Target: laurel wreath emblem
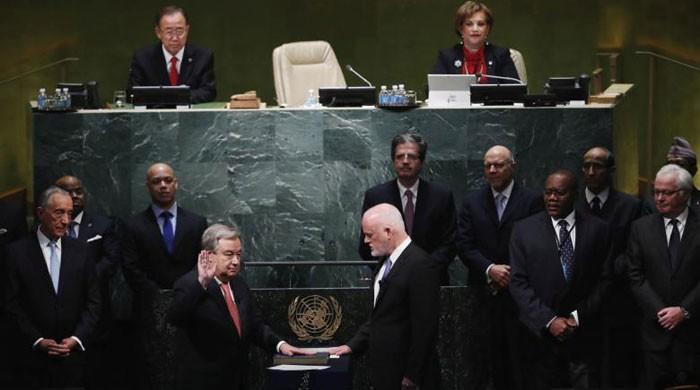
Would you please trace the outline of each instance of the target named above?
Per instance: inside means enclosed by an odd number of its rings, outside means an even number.
[[[340,304],[332,295],[327,298],[319,295],[311,295],[302,298],[297,295],[288,308],[288,324],[300,341],[317,340],[325,341],[331,340],[337,331],[342,320],[342,310]]]

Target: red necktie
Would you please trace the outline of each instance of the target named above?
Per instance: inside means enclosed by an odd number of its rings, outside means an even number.
[[[405,193],[407,200],[404,212],[405,216],[406,227],[406,231],[410,236],[412,231],[414,216],[413,194],[411,190],[406,190]]]
[[[178,61],[177,57],[173,56],[170,61],[169,77],[171,86],[176,86],[177,84],[179,75],[177,69],[177,61]]]
[[[232,294],[228,283],[221,283],[220,287],[224,296],[227,307],[230,315],[233,321],[240,338],[241,335],[241,329],[240,318],[239,313],[237,307],[232,298]]]

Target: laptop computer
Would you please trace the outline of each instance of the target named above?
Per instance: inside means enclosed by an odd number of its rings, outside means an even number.
[[[428,74],[428,84],[429,90],[428,103],[428,107],[449,108],[465,108],[470,105],[470,101],[468,93],[471,84],[476,84],[476,76],[469,74]]]

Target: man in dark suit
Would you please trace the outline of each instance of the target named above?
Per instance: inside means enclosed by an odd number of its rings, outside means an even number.
[[[86,247],[82,242],[63,237],[71,219],[72,201],[69,194],[57,187],[51,187],[42,194],[37,212],[40,223],[36,233],[10,245],[7,252],[8,283],[7,290],[7,312],[14,325],[19,347],[16,353],[20,368],[21,386],[33,388],[84,387],[84,351],[89,347],[93,331],[98,319],[100,307],[100,296],[94,273],[94,266],[88,256]]]
[[[169,310],[169,321],[178,327],[176,375],[175,381],[176,389],[246,389],[250,345],[255,344],[268,351],[276,351],[288,355],[305,352],[283,341],[265,324],[255,306],[253,297],[244,279],[240,276],[242,247],[239,231],[235,228],[215,223],[205,231],[202,238],[203,249],[198,258],[197,267],[176,281],[174,297]]]
[[[604,386],[623,387],[635,387],[641,366],[641,358],[639,352],[639,334],[635,330],[640,313],[628,284],[626,265],[623,255],[625,251],[632,222],[641,217],[646,210],[641,199],[616,190],[612,185],[615,168],[615,159],[611,151],[603,147],[593,147],[583,155],[583,171],[585,187],[583,192],[576,202],[577,211],[598,217],[608,224],[611,236],[610,258],[612,267],[610,271],[611,287],[608,298],[601,307],[605,330],[602,363],[602,378]]]
[[[88,379],[92,387],[106,388],[121,378],[113,376],[120,372],[114,368],[121,366],[122,361],[117,359],[117,355],[108,350],[110,342],[115,335],[111,333],[115,327],[111,313],[111,300],[110,281],[121,261],[121,243],[113,220],[105,216],[85,211],[87,201],[81,180],[73,176],[67,175],[58,179],[54,184],[70,194],[73,204],[72,219],[67,229],[67,236],[86,243],[89,258],[93,261],[101,297],[101,308],[100,319],[94,332],[92,347],[87,353],[89,370]]]
[[[690,173],[691,177],[694,177],[697,172],[697,156],[690,143],[685,139],[681,137],[674,137],[672,144],[667,153],[666,159],[668,164],[675,164],[685,169]],[[700,210],[700,190],[693,185],[690,197],[690,205]]]
[[[347,344],[331,349],[332,354],[362,353],[365,349],[369,351],[370,382],[376,390],[403,389],[438,389],[440,385],[439,361],[435,347],[438,327],[439,301],[438,264],[429,260],[429,255],[417,246],[406,233],[402,216],[397,208],[385,203],[369,208],[363,215],[362,226],[365,242],[369,245],[372,256],[384,258],[373,279],[374,302],[370,318]]]
[[[594,388],[600,384],[597,373],[599,326],[598,310],[609,283],[607,275],[608,229],[606,224],[599,219],[573,210],[576,193],[576,179],[571,171],[559,170],[549,175],[545,183],[544,199],[546,212],[539,213],[517,222],[513,230],[510,243],[511,273],[510,291],[520,311],[520,318],[536,338],[531,340],[526,362],[532,366],[526,379],[526,388],[541,389],[556,387]]]
[[[495,145],[484,154],[484,176],[489,185],[465,195],[458,217],[457,247],[460,257],[469,271],[468,276],[469,284],[480,290],[481,309],[487,311],[489,322],[492,370],[491,375],[496,389],[514,389],[522,385],[520,341],[524,327],[518,320],[517,309],[508,291],[510,272],[508,246],[513,225],[517,221],[543,210],[541,195],[516,183],[513,179],[516,163],[510,150],[504,146]]]
[[[5,265],[5,255],[6,247],[11,243],[27,235],[28,231],[24,207],[20,201],[15,202],[12,200],[1,199],[0,202],[0,333],[7,334],[10,325],[6,316],[4,307],[5,303],[5,280],[7,275],[7,271]],[[14,367],[17,360],[12,355],[13,349],[11,346],[0,350],[0,388],[9,387],[17,370]]]
[[[184,9],[174,6],[167,6],[162,9],[155,19],[155,33],[161,43],[143,48],[135,52],[129,72],[128,88],[130,91],[133,86],[188,85],[191,91],[191,103],[200,103],[214,101],[216,94],[213,54],[210,50],[187,43],[188,34],[190,27]]]
[[[391,152],[394,169],[398,178],[371,188],[365,192],[362,208],[363,213],[370,208],[381,203],[393,204],[402,214],[407,232],[416,245],[428,252],[433,260],[441,266],[441,284],[449,284],[447,269],[455,255],[454,241],[456,228],[455,205],[451,191],[441,185],[420,179],[419,175],[427,153],[427,144],[420,135],[412,133],[398,134],[392,141]],[[367,260],[374,259],[369,247],[360,234],[359,253],[361,258]]]
[[[700,309],[700,230],[700,219],[697,208],[688,207],[693,184],[691,174],[676,165],[670,164],[659,169],[654,184],[656,208],[658,212],[639,219],[632,226],[627,252],[632,290],[642,310],[641,329],[647,388],[664,388],[675,385],[700,385],[700,328],[696,319]]]
[[[135,318],[138,336],[141,342],[134,347],[145,349],[137,353],[140,358],[145,358],[148,362],[139,362],[135,368],[141,375],[137,380],[142,382],[141,386],[148,386],[148,373],[155,371],[147,367],[156,367],[160,358],[147,353],[146,345],[152,339],[151,334],[156,328],[155,320],[153,316],[153,302],[160,289],[171,289],[175,281],[195,267],[200,247],[200,239],[208,224],[205,218],[179,207],[176,201],[176,194],[178,183],[172,168],[166,164],[156,162],[148,170],[146,176],[146,186],[150,194],[152,203],[146,210],[131,217],[126,225],[126,232],[123,243],[123,272],[134,293]]]

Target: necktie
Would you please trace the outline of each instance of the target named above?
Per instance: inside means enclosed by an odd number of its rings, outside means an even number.
[[[174,235],[173,228],[171,221],[172,214],[166,211],[160,214],[163,219],[163,223],[162,230],[163,237],[168,253],[172,254],[173,252]]]
[[[558,224],[560,225],[559,236],[559,251],[560,253],[562,266],[564,271],[564,275],[567,282],[570,281],[573,273],[574,259],[574,251],[573,246],[568,229],[568,222],[565,220],[560,220]]]
[[[670,260],[672,269],[675,270],[678,264],[678,251],[680,243],[680,233],[678,227],[678,219],[672,219],[669,224],[673,225],[668,247],[669,255]]]
[[[413,194],[411,190],[406,190],[405,193],[407,200],[404,212],[406,224],[406,232],[410,235],[412,231],[414,216]]]
[[[496,208],[498,216],[499,221],[501,220],[505,209],[506,200],[506,196],[501,193],[498,193],[495,199],[496,201]]]
[[[178,60],[177,57],[173,56],[170,61],[169,75],[170,83],[171,86],[176,86],[178,82],[178,79],[179,75],[177,69],[177,64]]]
[[[50,241],[48,245],[49,245],[50,249],[50,262],[49,266],[50,270],[49,270],[53,286],[56,293],[58,292],[58,288],[60,269],[60,260],[58,256],[57,249],[57,245],[56,241]]]
[[[70,238],[77,239],[78,236],[76,226],[77,228],[78,223],[74,221],[72,221],[69,226],[68,233],[68,235]]]
[[[239,313],[236,305],[232,298],[232,294],[228,283],[221,283],[220,286],[230,315],[236,328],[238,335],[241,336],[241,326]]]
[[[390,271],[392,267],[392,263],[390,259],[388,259],[385,261],[386,267],[385,265],[384,271],[380,280],[380,281],[384,281],[387,278]]]
[[[595,215],[599,215],[601,211],[601,204],[600,197],[599,199],[596,195],[591,201],[590,206],[592,211]]]

